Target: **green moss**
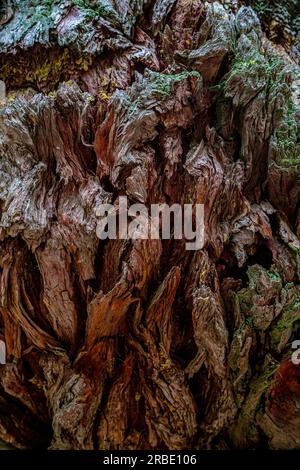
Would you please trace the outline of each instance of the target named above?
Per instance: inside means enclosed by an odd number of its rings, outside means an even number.
[[[246,314],[251,308],[253,304],[253,296],[254,292],[252,287],[248,286],[250,287],[250,289],[248,288],[242,289],[235,294],[236,298],[236,302],[238,303],[240,311],[244,314]]]
[[[233,61],[230,69],[224,80],[213,88],[223,90],[225,97],[234,97],[236,94],[245,97],[253,98],[255,92],[264,90],[269,105],[273,107],[273,132],[270,141],[271,148],[273,149],[272,158],[278,166],[285,167],[297,166],[300,165],[300,129],[296,118],[297,108],[294,102],[292,94],[291,80],[295,79],[297,74],[297,69],[287,65],[282,58],[282,57],[276,54],[271,55],[255,50],[253,50],[243,55],[237,52],[233,57]],[[244,97],[240,102],[245,106],[248,101],[243,101]]]
[[[236,53],[230,70],[223,84],[225,91],[230,92],[232,79],[237,80],[241,79],[248,80],[254,78],[260,81],[262,86],[264,82],[268,88],[278,84],[283,85],[282,80],[282,73],[284,68],[284,64],[279,56],[266,57],[266,56],[256,50],[252,50],[250,53],[243,55],[239,53]]]
[[[281,338],[284,332],[296,326],[300,319],[300,297],[298,292],[293,285],[290,289],[285,288],[287,293],[289,289],[291,293],[295,288],[295,294],[291,298],[290,302],[283,309],[282,313],[273,326],[270,333],[271,341],[275,349],[280,344]]]
[[[276,272],[274,272],[268,271],[268,276],[272,281],[277,282],[281,282],[281,278],[279,274]]]
[[[300,308],[300,297],[296,299],[293,304],[286,309],[287,312],[291,312],[292,311]]]
[[[279,123],[273,135],[272,141],[276,157],[276,162],[285,167],[300,165],[300,129],[296,119],[296,115],[297,109],[295,105],[290,99],[283,107],[280,111]],[[300,253],[300,250],[296,251]]]
[[[245,324],[249,326],[252,326],[253,324],[253,317],[251,316],[249,316],[245,318]]]
[[[154,72],[151,72],[150,78],[151,84],[152,95],[158,99],[163,99],[171,95],[173,88],[174,84],[184,80],[189,77],[195,77],[201,80],[201,76],[198,72],[192,71],[192,72],[186,71],[176,74],[166,74]]]
[[[40,6],[44,8],[51,8],[53,5],[54,4],[58,2],[55,0],[43,0],[42,2],[39,0],[30,0],[30,4],[35,7],[39,7]]]
[[[27,12],[27,18],[24,25],[24,30],[29,29],[34,25],[39,22],[45,23],[43,24],[50,29],[53,25],[53,20],[51,19],[51,15],[53,7],[57,4],[57,0],[46,0],[42,2],[36,0],[32,0],[28,2],[24,2],[19,7],[24,9],[24,12]]]
[[[95,5],[86,0],[73,0],[73,4],[77,7],[84,11],[87,18],[92,19],[99,17],[107,18],[114,21],[116,23],[120,23],[119,17],[116,11],[112,8],[110,4],[104,1]]]
[[[252,6],[259,16],[261,16],[270,11],[270,9],[269,2],[265,0],[257,0],[253,2],[252,1]]]
[[[230,70],[225,78],[219,85],[223,90],[224,88],[225,96],[228,94],[230,95],[232,83],[233,79],[234,81],[246,78],[251,78],[251,76],[257,76],[257,74],[260,74],[263,69],[263,56],[256,51],[254,51],[249,55],[242,55],[238,53],[234,54],[234,59]]]
[[[293,251],[297,254],[300,254],[300,248],[298,247],[297,247],[291,243],[288,243],[288,245],[292,251]]]

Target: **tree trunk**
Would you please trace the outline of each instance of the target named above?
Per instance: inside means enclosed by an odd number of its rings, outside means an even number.
[[[300,448],[300,366],[292,362],[293,342],[299,338],[300,315],[299,96],[297,33],[300,14],[295,1],[258,2],[219,1],[183,0],[52,0],[6,1],[0,13],[0,79],[5,82],[7,94],[0,111],[0,338],[6,348],[6,364],[0,366],[0,439],[17,448],[86,449],[185,449]],[[185,240],[98,240],[96,208],[105,203],[117,205],[124,194],[132,203],[205,204],[205,244],[201,250],[186,251]]]

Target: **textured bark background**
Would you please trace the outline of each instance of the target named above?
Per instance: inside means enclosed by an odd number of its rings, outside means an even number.
[[[7,347],[7,364],[0,366],[0,439],[18,448],[87,449],[185,449],[300,448],[300,367],[291,363],[292,341],[300,338],[300,214],[299,63],[299,6],[297,1],[207,2],[199,0],[5,0],[0,10],[0,79],[6,82],[7,98],[0,108],[0,337]],[[186,252],[184,240],[97,240],[95,207],[106,201],[118,205],[118,196],[126,194],[131,202],[205,203],[205,246],[201,251]]]

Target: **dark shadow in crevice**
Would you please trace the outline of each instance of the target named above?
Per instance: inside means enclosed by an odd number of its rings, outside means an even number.
[[[247,261],[247,265],[250,266],[257,264],[258,264],[266,269],[270,269],[272,264],[273,259],[272,258],[272,253],[271,251],[267,246],[265,242],[258,246],[258,247],[255,254],[251,256],[249,256]]]

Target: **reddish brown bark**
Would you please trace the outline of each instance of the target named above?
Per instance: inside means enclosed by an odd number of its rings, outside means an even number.
[[[254,11],[240,2],[166,1],[129,3],[117,0],[110,3],[81,1],[25,2],[17,6],[7,1],[0,22],[0,78],[6,82],[8,94],[0,113],[0,339],[6,343],[7,363],[0,366],[0,439],[18,448],[85,449],[150,449],[299,448],[299,367],[291,362],[293,340],[298,339],[300,312],[299,243],[299,114],[296,41],[292,33],[283,34],[285,25],[272,36],[269,13],[264,12],[263,23],[271,39],[266,36]],[[121,195],[126,195],[131,203],[200,203],[205,205],[205,246],[199,251],[186,251],[185,240],[98,240],[96,210],[100,203],[118,204]]]

